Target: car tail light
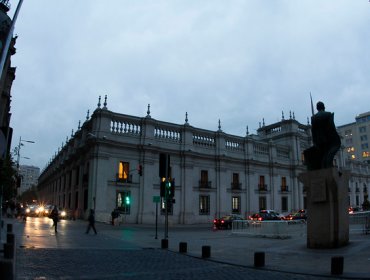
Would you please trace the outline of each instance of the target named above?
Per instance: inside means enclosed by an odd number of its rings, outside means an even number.
[[[215,219],[214,218],[213,223],[216,223],[218,221]]]
[[[224,220],[222,220],[221,223],[224,223]]]
[[[262,221],[263,220],[261,216],[260,218],[259,216],[258,221]]]

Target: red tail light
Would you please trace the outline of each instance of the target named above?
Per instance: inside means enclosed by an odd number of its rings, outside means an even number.
[[[214,218],[213,223],[216,223],[218,221],[215,219]]]
[[[221,223],[224,223],[224,220],[222,220]]]
[[[262,221],[263,220],[261,216],[260,218],[259,216],[258,221]]]

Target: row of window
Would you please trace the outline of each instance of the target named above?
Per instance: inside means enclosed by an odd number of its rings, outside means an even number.
[[[131,210],[131,195],[130,191],[123,191],[117,193],[116,206],[121,213],[129,215]],[[199,215],[211,215],[211,204],[209,195],[199,195]],[[233,196],[231,199],[231,214],[241,214],[241,196]],[[281,211],[284,212],[288,211],[288,197],[281,197]],[[267,209],[267,198],[264,196],[259,196],[259,209]],[[162,215],[166,213],[166,204],[164,198],[161,198],[160,202],[161,208],[161,213]],[[173,204],[171,200],[167,204],[167,210],[168,214],[173,215]]]

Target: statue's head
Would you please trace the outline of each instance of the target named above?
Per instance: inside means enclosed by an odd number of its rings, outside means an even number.
[[[324,111],[325,110],[325,106],[323,102],[319,101],[316,106],[317,110],[320,111]]]

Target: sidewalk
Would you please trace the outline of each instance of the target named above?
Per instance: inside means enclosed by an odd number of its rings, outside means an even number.
[[[289,239],[276,239],[253,237],[232,234],[230,230],[221,230],[213,231],[211,225],[178,225],[169,227],[168,250],[161,250],[161,241],[164,237],[163,225],[158,226],[157,239],[155,239],[155,225],[126,225],[114,226],[97,222],[98,235],[84,235],[87,221],[63,221],[59,226],[59,232],[57,236],[50,229],[50,225],[46,221],[44,226],[40,221],[23,223],[17,220],[11,220],[17,237],[18,259],[25,267],[34,268],[36,264],[28,262],[52,256],[63,258],[76,258],[83,260],[87,257],[91,257],[90,252],[102,254],[110,254],[120,256],[126,256],[133,265],[128,268],[139,273],[148,263],[145,256],[151,259],[161,256],[167,260],[176,262],[180,266],[181,262],[187,262],[184,257],[192,259],[191,263],[197,267],[205,261],[202,257],[202,246],[211,246],[211,257],[206,262],[213,262],[217,268],[231,265],[238,271],[244,275],[245,269],[252,269],[254,275],[255,271],[266,272],[280,271],[294,273],[294,279],[318,279],[331,276],[331,258],[335,256],[344,256],[344,274],[334,279],[344,278],[349,279],[370,279],[370,235],[365,235],[358,231],[351,231],[349,245],[343,248],[326,250],[314,250],[306,248],[306,237],[304,233],[295,236]],[[265,266],[261,269],[254,269],[254,252],[265,252]],[[187,254],[179,253],[179,242],[187,242]],[[107,269],[111,265],[102,263],[100,269]],[[164,269],[172,264],[160,262]],[[104,255],[97,258],[101,263],[104,259]],[[134,257],[139,255],[143,258],[135,261]],[[290,279],[286,274],[282,274],[284,279]],[[58,261],[54,259],[56,269],[58,266]],[[113,273],[112,268],[105,273]],[[219,279],[217,277],[204,279]],[[72,252],[67,254],[62,252]]]

